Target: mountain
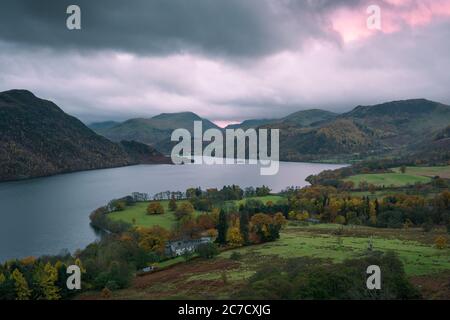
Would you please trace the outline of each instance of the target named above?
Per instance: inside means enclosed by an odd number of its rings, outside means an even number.
[[[98,122],[92,123],[88,125],[89,128],[95,131],[96,130],[108,129],[120,124],[120,122],[112,121],[105,121],[103,122]]]
[[[377,157],[399,157],[412,155],[422,151],[421,155],[431,154],[429,146],[438,146],[440,151],[445,150],[450,143],[442,139],[437,142],[436,138],[439,134],[443,135],[448,134],[444,129],[450,124],[450,106],[424,99],[411,99],[391,102],[368,106],[358,106],[349,112],[342,114],[337,114],[327,111],[316,109],[298,111],[280,119],[258,119],[248,120],[236,125],[230,125],[226,129],[235,129],[240,128],[246,130],[250,128],[259,129],[263,128],[280,130],[280,156],[282,160],[293,161],[347,161]],[[203,120],[204,130],[212,127],[217,128],[213,123],[192,113],[178,113],[174,114],[162,114],[150,119],[132,119],[108,129],[95,130],[114,141],[127,140],[135,140],[152,146],[168,155],[174,144],[170,140],[170,135],[175,128],[186,128],[192,132],[193,120]]]
[[[285,123],[302,127],[307,127],[312,126],[317,123],[333,119],[338,115],[332,112],[327,111],[318,109],[311,109],[309,110],[304,110],[293,113],[281,119],[280,123]]]
[[[278,121],[278,119],[249,119],[251,120],[246,120],[238,124],[232,124],[228,125],[225,129],[241,129],[246,130],[250,128],[257,128],[257,127],[265,125]]]
[[[424,99],[411,99],[413,100],[394,101],[372,106],[359,106],[346,113],[315,122],[308,123],[295,121],[295,114],[286,117],[284,121],[270,124],[267,128],[280,128],[280,152],[282,160],[317,160],[338,159],[343,160],[362,159],[372,156],[400,156],[417,152],[424,145],[432,145],[437,133],[444,129],[450,122],[450,106]]]
[[[432,140],[435,134],[446,127],[450,122],[450,106],[424,99],[414,99],[410,100],[395,101],[372,106],[359,106],[350,112],[343,115],[344,118],[352,120],[362,125],[372,128],[382,143],[391,148],[414,148],[417,143]]]
[[[335,118],[337,114],[328,111],[317,109],[311,109],[309,110],[304,110],[293,113],[287,116],[280,119],[258,119],[246,120],[239,124],[233,124],[226,127],[226,129],[235,129],[240,128],[246,130],[250,128],[267,127],[274,127],[279,126],[292,125],[300,127],[308,127],[315,123],[321,122]]]
[[[421,162],[436,164],[450,164],[450,125],[435,134],[433,138],[429,141],[425,141],[418,145],[417,150],[412,154],[411,159],[412,160],[420,163]]]
[[[352,120],[344,119],[338,119],[317,126],[304,128],[293,125],[284,125],[280,128],[280,154],[281,160],[294,161],[326,160],[333,159],[348,160],[359,156],[360,154],[379,147],[379,142],[374,137],[373,131],[366,127],[359,125]]]
[[[138,147],[134,144],[124,143],[114,143],[103,137],[98,135],[77,119],[65,113],[53,102],[37,98],[34,94],[25,90],[11,90],[0,93],[0,181],[13,180],[50,175],[67,172],[122,166],[140,163],[144,160],[142,154],[144,147],[149,154],[145,162],[166,162],[162,155],[147,146]]]
[[[221,129],[210,121],[202,118],[196,114],[191,112],[181,112],[179,113],[164,113],[149,119],[141,118],[131,119],[109,128],[101,128],[95,129],[95,131],[113,141],[132,140],[140,142],[154,147],[161,152],[168,154],[171,150],[174,143],[171,142],[171,134],[175,129],[182,128],[186,129],[193,133],[194,121],[202,121],[203,131],[212,128]]]

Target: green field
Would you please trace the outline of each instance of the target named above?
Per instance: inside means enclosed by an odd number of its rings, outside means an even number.
[[[168,205],[169,201],[163,200],[161,203],[164,208],[165,213],[161,215],[147,215],[146,210],[149,202],[144,202],[136,203],[135,205],[126,207],[126,209],[122,211],[113,212],[108,215],[110,219],[123,221],[132,224],[134,218],[137,226],[148,227],[152,227],[157,225],[170,230],[175,223],[176,219],[174,213],[169,210]],[[186,200],[182,201],[177,201],[178,205],[186,201]],[[195,211],[194,214],[201,214],[201,211]]]
[[[405,174],[415,175],[420,176],[433,177],[438,176],[442,178],[450,179],[450,166],[435,166],[433,167],[406,167],[406,171]],[[392,170],[396,171],[394,172],[400,173],[400,168],[396,168]]]
[[[360,182],[365,181],[369,184],[372,184],[378,187],[384,186],[387,187],[393,186],[398,187],[405,186],[409,184],[412,185],[416,183],[427,183],[431,181],[431,178],[423,176],[411,174],[407,172],[405,174],[399,173],[392,173],[370,174],[361,174],[348,177],[343,181],[352,181],[356,189],[359,186]]]
[[[126,207],[126,209],[122,211],[113,212],[108,215],[110,219],[117,221],[118,220],[133,224],[133,218],[135,221],[135,225],[145,227],[152,227],[157,225],[170,230],[175,223],[176,219],[174,213],[170,211],[168,207],[169,201],[164,199],[161,203],[164,208],[165,213],[161,215],[147,215],[146,210],[149,202],[144,202],[136,203],[135,205]],[[282,196],[270,195],[269,196],[248,198],[233,202],[237,204],[245,203],[246,199],[256,199],[265,203],[268,201],[275,203],[279,200],[285,199]],[[195,211],[194,214],[198,215],[202,213],[201,211]],[[176,202],[180,204],[188,200],[181,200]]]
[[[364,227],[360,230],[348,227],[352,235],[344,235],[340,237],[341,242],[337,242],[339,237],[329,232],[340,227],[336,225],[320,225],[312,227],[288,227],[282,234],[280,240],[262,245],[237,249],[243,256],[252,256],[256,255],[263,260],[275,256],[282,258],[309,257],[327,259],[333,262],[340,262],[346,259],[359,257],[367,250],[369,238],[368,233],[373,233],[372,241],[374,250],[383,251],[394,251],[398,253],[400,258],[405,263],[405,270],[408,275],[417,275],[430,274],[444,270],[450,270],[450,249],[438,250],[431,245],[412,240],[393,238],[386,238],[377,235],[378,229]],[[223,258],[230,257],[232,251],[228,251],[221,254]],[[243,268],[248,271],[250,264]]]
[[[404,264],[405,270],[408,277],[412,278],[425,276],[429,279],[438,278],[450,271],[450,249],[438,250],[433,245],[433,240],[436,236],[446,234],[443,229],[425,233],[418,229],[379,229],[367,227],[345,226],[340,237],[334,233],[342,226],[330,224],[322,224],[307,226],[290,226],[283,230],[280,239],[274,242],[228,250],[211,260],[197,259],[185,263],[178,257],[173,262],[183,262],[172,268],[137,278],[132,287],[127,289],[115,291],[113,297],[117,299],[176,299],[180,298],[201,299],[226,299],[233,296],[257,270],[268,265],[275,265],[286,259],[300,257],[308,257],[320,259],[324,263],[337,263],[346,259],[362,257],[367,253],[368,241],[372,237],[373,248],[377,251],[393,251],[397,253]],[[239,258],[232,258],[236,253],[240,253]],[[171,264],[168,260],[165,264]]]

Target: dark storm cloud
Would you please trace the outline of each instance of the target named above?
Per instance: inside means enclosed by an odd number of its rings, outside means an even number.
[[[303,40],[314,37],[332,38],[337,36],[330,31],[330,26],[323,14],[327,11],[343,5],[349,6],[358,4],[362,0],[185,0],[136,0],[132,1],[110,0],[57,0],[1,0],[0,5],[0,39],[22,44],[54,48],[101,49],[111,49],[146,54],[163,54],[187,51],[199,51],[205,53],[251,56],[267,54],[283,49],[301,46]],[[80,5],[82,13],[82,31],[68,31],[64,25],[67,17],[66,8],[72,4]]]
[[[41,97],[54,101],[66,111],[87,121],[130,118],[137,116],[150,116],[163,112],[193,111],[212,120],[223,121],[280,117],[302,109],[321,108],[333,111],[347,110],[359,104],[373,104],[385,101],[423,97],[449,104],[450,62],[450,0],[133,0],[129,1],[109,0],[0,0],[0,91],[16,88],[28,89]],[[366,24],[368,3],[381,5],[383,31],[368,30]],[[78,4],[82,11],[82,31],[70,31],[66,29],[67,5]]]

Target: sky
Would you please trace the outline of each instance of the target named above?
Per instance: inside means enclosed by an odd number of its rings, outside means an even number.
[[[137,117],[149,117],[165,112],[192,111],[221,125],[256,118],[278,118],[299,110],[318,108],[336,112],[347,111],[358,105],[370,105],[393,100],[423,98],[450,104],[450,0],[135,0],[131,1],[113,0],[39,0],[0,0],[0,91],[12,89],[28,89],[41,98],[52,100],[64,110],[86,122],[127,119]],[[81,30],[70,30],[66,27],[67,7],[74,4],[81,8]],[[368,7],[375,5],[380,9],[380,28],[369,28],[366,23],[375,17]]]

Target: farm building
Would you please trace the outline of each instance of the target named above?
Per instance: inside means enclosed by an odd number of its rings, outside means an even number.
[[[166,244],[165,251],[166,256],[179,256],[187,252],[194,252],[197,248],[199,245],[212,242],[212,238],[210,237],[203,237],[199,239],[178,240],[174,241],[170,241]]]

